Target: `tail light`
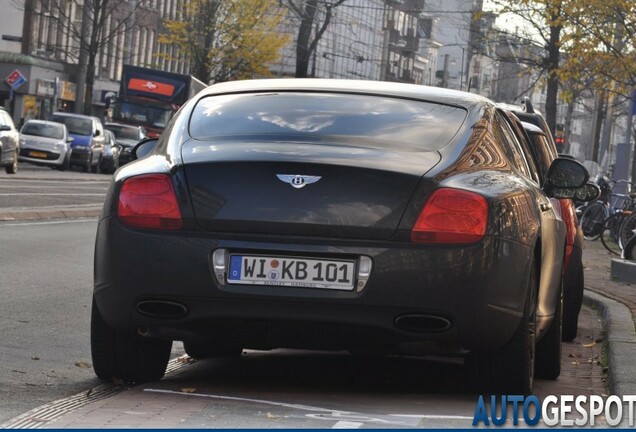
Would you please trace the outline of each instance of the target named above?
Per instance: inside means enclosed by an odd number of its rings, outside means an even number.
[[[437,243],[442,244],[473,243],[481,240],[485,235],[488,216],[488,204],[483,196],[469,191],[447,188],[442,188],[434,191],[427,201],[418,218],[411,232],[411,241],[421,243]]]
[[[565,264],[564,269],[567,273],[569,270],[570,261],[573,250],[573,246],[578,228],[578,220],[576,216],[576,211],[572,200],[566,199],[560,199],[559,201],[561,205],[561,216],[566,225],[566,247],[564,264]]]
[[[154,174],[133,177],[124,181],[119,194],[118,207],[118,218],[124,224],[132,227],[171,230],[176,230],[182,228],[182,218],[176,195],[170,178],[163,174]]]

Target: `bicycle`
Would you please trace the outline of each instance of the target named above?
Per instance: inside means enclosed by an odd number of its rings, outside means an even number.
[[[579,219],[585,240],[596,240],[601,236],[604,221],[610,216],[611,198],[611,194],[614,182],[610,181],[606,176],[600,175],[595,176],[595,182],[598,186],[601,192],[599,198],[595,201],[578,208],[576,213],[581,212]]]
[[[629,240],[636,232],[636,193],[628,193],[626,194],[610,194],[622,200],[621,208],[614,211],[604,222],[600,234],[601,242],[608,251],[615,255],[621,255],[625,246]]]

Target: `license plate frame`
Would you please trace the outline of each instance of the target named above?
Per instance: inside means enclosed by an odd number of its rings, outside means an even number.
[[[354,260],[313,257],[307,257],[276,255],[266,255],[234,253],[229,256],[227,271],[227,280],[229,284],[250,285],[260,285],[301,288],[311,288],[342,291],[354,291],[356,279],[356,261]]]

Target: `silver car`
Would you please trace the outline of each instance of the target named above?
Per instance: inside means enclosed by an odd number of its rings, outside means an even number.
[[[70,167],[71,145],[73,138],[69,136],[66,126],[63,124],[49,121],[39,120],[28,120],[21,129],[20,134],[20,153],[19,160],[34,163],[40,165],[45,165],[62,170],[66,170]]]

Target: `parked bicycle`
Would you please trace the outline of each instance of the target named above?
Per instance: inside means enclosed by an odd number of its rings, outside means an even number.
[[[601,235],[603,226],[605,221],[615,210],[621,206],[622,202],[619,196],[613,196],[612,190],[617,181],[611,181],[606,175],[600,174],[594,178],[594,182],[599,188],[601,193],[598,199],[578,208],[581,213],[579,219],[585,240],[597,240]]]
[[[606,249],[613,254],[620,256],[629,239],[636,234],[636,193],[631,192],[634,186],[630,181],[623,180],[605,182],[601,181],[601,197],[585,209],[581,217],[581,225],[586,239],[591,240],[599,238]],[[626,193],[614,193],[614,187],[620,183],[625,183],[627,187]],[[607,215],[603,221],[599,222],[601,217]]]

